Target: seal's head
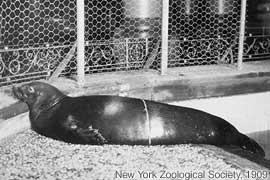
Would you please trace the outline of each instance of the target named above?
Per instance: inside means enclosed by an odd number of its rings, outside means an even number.
[[[20,100],[24,102],[28,105],[30,109],[36,107],[40,107],[40,105],[49,104],[52,102],[57,100],[65,96],[63,93],[56,88],[55,87],[43,82],[30,82],[32,83],[25,84],[19,87],[13,87],[13,92],[16,97]]]

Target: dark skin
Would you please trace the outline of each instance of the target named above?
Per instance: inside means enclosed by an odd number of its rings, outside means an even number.
[[[39,114],[51,104],[58,99],[66,97],[65,96],[65,95],[57,89],[51,86],[48,89],[47,84],[46,84],[39,82],[34,82],[36,83],[32,83],[24,85],[20,87],[13,87],[13,92],[16,97],[27,104],[30,112],[30,120],[36,119]],[[54,92],[52,96],[48,96],[48,92],[45,91],[50,91],[50,89]]]
[[[198,144],[209,144],[219,146],[234,146],[259,156],[264,157],[264,150],[253,140],[242,134],[234,127],[229,123],[223,119],[202,111],[190,108],[176,106],[145,100],[132,98],[113,96],[92,96],[70,97],[65,95],[56,88],[45,83],[38,82],[34,82],[22,86],[13,88],[15,96],[27,104],[30,112],[30,119],[32,128],[39,133],[45,136],[72,143],[81,144],[119,144],[142,145],[162,145],[189,143]]]

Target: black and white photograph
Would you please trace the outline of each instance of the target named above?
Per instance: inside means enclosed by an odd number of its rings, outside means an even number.
[[[0,180],[270,180],[270,0],[0,0]]]

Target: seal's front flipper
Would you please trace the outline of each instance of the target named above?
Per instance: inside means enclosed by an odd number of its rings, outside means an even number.
[[[76,140],[72,143],[87,144],[103,144],[107,143],[107,141],[102,135],[99,131],[99,130],[94,128],[90,125],[88,126],[84,124],[80,121],[73,115],[71,115],[67,117],[65,123],[63,123],[63,127],[66,131],[70,133],[70,136],[74,136],[75,137],[70,139],[74,139]]]
[[[108,142],[102,135],[99,131],[98,129],[93,129],[90,125],[88,129],[78,128],[77,131],[78,135],[84,139],[86,143],[91,144],[104,144]]]

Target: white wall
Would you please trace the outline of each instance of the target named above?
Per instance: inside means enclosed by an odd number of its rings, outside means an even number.
[[[235,96],[214,98],[202,99],[184,101],[174,102],[170,104],[190,107],[206,111],[213,114],[223,118],[232,124],[241,132],[245,134],[261,131],[270,130],[270,92],[266,92],[264,93],[260,93],[244,95],[239,95]]]

